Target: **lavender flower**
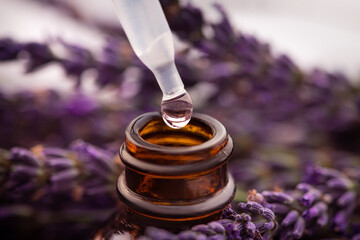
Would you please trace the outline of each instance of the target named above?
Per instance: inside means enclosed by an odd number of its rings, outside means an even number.
[[[23,46],[14,44],[13,40],[9,38],[5,38],[0,40],[0,61],[12,60],[16,58],[17,56],[17,55],[22,48],[22,47]]]
[[[275,235],[282,238],[293,239],[300,239],[306,232],[309,234],[315,234],[327,225],[332,227],[329,230],[342,233],[346,233],[349,227],[349,221],[354,213],[356,195],[359,194],[351,189],[356,183],[339,170],[316,167],[309,167],[304,177],[306,181],[297,185],[296,190],[286,192],[264,191],[260,194],[255,191],[249,192],[248,198],[261,204],[265,207],[260,210],[260,214],[267,220],[274,219],[274,213],[270,214],[263,214],[267,208],[274,209],[283,209],[280,211],[275,211],[276,215],[276,220],[281,223]],[[254,211],[252,206],[258,206],[258,204],[253,204],[249,204],[239,203],[240,209],[247,209],[249,212]],[[328,182],[339,182],[347,184],[335,184],[336,187]]]
[[[44,200],[49,203],[55,201],[60,196],[66,197],[67,200],[63,199],[63,203],[82,200],[90,205],[105,207],[113,205],[115,199],[113,191],[113,187],[120,172],[119,168],[113,161],[112,154],[105,150],[96,147],[82,141],[78,141],[73,143],[72,147],[68,150],[56,148],[45,148],[41,146],[37,146],[30,151],[26,149],[16,147],[11,149],[9,156],[9,162],[11,171],[4,184],[6,189],[5,198],[10,200],[15,199],[27,202],[33,199],[40,202]]]

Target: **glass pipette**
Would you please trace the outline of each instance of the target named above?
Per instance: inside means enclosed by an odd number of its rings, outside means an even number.
[[[134,51],[143,63],[153,72],[162,91],[163,95],[161,107],[162,116],[166,124],[173,128],[179,128],[183,127],[190,121],[193,109],[191,97],[184,88],[183,83],[174,62],[174,45],[171,31],[165,17],[164,13],[158,0],[113,0],[118,17]]]

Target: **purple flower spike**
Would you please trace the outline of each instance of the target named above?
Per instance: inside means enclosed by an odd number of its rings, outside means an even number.
[[[71,153],[68,151],[60,148],[50,147],[45,147],[47,148],[43,148],[42,152],[46,157],[51,158],[66,158]]]
[[[40,169],[32,167],[17,165],[15,165],[12,169],[13,173],[12,171],[11,177],[15,179],[27,179],[39,176],[40,172],[41,172]]]
[[[76,169],[67,169],[69,170],[62,171],[51,176],[51,182],[54,184],[61,184],[66,183],[70,181],[76,180],[76,179],[79,175],[79,171]]]
[[[315,170],[316,174],[318,174],[320,176],[327,178],[340,178],[344,176],[340,171],[334,169],[326,168],[317,167]]]
[[[287,205],[276,203],[272,203],[270,204],[266,204],[265,206],[270,209],[276,214],[282,214],[280,215],[286,214],[292,209]]]
[[[294,198],[288,194],[283,192],[268,191],[264,191],[261,193],[266,200],[270,202],[285,203],[289,203],[295,200],[294,199]]]
[[[153,240],[175,240],[176,238],[177,237],[173,234],[165,230],[156,228],[154,227],[148,227],[145,232],[146,237],[147,237]]]
[[[299,217],[295,223],[293,230],[293,233],[292,234],[295,239],[299,239],[303,234],[305,229],[305,220],[301,217]]]
[[[244,219],[242,215],[236,215],[235,217],[235,221],[238,222],[242,222]]]
[[[268,222],[256,224],[256,226],[257,230],[261,233],[265,233],[264,232],[272,230],[275,226],[275,224],[272,220],[271,222]]]
[[[323,202],[318,202],[312,207],[304,211],[303,216],[306,220],[310,220],[310,219],[318,217],[321,214],[327,210],[327,205]]]
[[[298,219],[299,215],[298,211],[294,210],[293,210],[289,212],[283,220],[281,224],[282,226],[287,227],[294,223]]]
[[[26,68],[26,72],[32,72],[42,67],[53,60],[53,56],[52,53],[49,48],[46,44],[37,43],[33,42],[34,43],[28,43],[24,45],[24,49],[29,55],[29,61]]]
[[[12,163],[19,164],[23,164],[25,165],[37,167],[40,166],[40,161],[35,156],[32,152],[26,149],[18,147],[15,147],[11,149],[9,158]]]
[[[311,189],[313,189],[313,188],[310,184],[306,183],[299,183],[296,187],[296,189],[303,192],[307,192]]]
[[[255,232],[256,228],[255,224],[252,222],[247,222],[244,224],[244,228],[245,228],[247,234],[252,238],[255,236]]]
[[[242,214],[242,218],[244,222],[250,222],[251,220],[251,216],[247,214]]]
[[[223,226],[218,222],[213,222],[215,221],[211,222],[207,224],[211,229],[217,233],[222,234],[226,231],[225,230]]]
[[[178,239],[181,240],[205,240],[207,239],[206,235],[202,234],[198,234],[192,231],[185,231],[181,232],[178,236]]]
[[[302,204],[307,207],[310,207],[313,203],[314,201],[318,200],[321,196],[321,192],[319,190],[315,189],[312,189],[310,190],[304,194],[301,200]]]
[[[234,222],[232,220],[228,219],[222,219],[217,222],[219,223],[224,227],[226,231],[232,231],[234,227]]]
[[[192,231],[194,231],[205,234],[206,235],[215,235],[213,234],[217,233],[208,226],[204,224],[199,224],[201,225],[197,225],[191,228]]]
[[[235,220],[236,213],[232,208],[228,207],[229,208],[225,208],[222,212],[222,218],[228,219]]]
[[[75,162],[73,160],[65,158],[53,158],[48,160],[46,165],[52,170],[56,171],[60,171],[66,169],[72,168],[75,167]]]
[[[239,210],[246,211],[248,210],[246,203],[240,202],[237,207],[238,207]]]
[[[250,201],[245,204],[247,209],[252,212],[255,213],[259,214],[261,209],[264,207],[262,205],[258,203],[253,201]]]
[[[260,210],[260,214],[268,221],[270,221],[274,220],[275,216],[274,212],[272,211],[268,208],[264,208]]]
[[[334,217],[332,221],[332,224],[336,232],[345,232],[347,228],[348,224],[348,220],[345,211],[339,211]]]
[[[334,178],[327,181],[327,185],[329,188],[345,190],[350,188],[351,187],[351,183],[348,179],[344,178]]]
[[[15,59],[17,56],[22,47],[21,44],[16,44],[18,43],[13,42],[13,40],[8,38],[2,38],[4,39],[0,39],[0,61],[6,61]]]
[[[226,239],[225,235],[224,235],[216,234],[218,235],[214,235],[207,238],[207,240],[226,240]]]
[[[341,207],[344,207],[348,205],[353,202],[354,202],[354,201],[356,197],[356,196],[355,192],[351,191],[349,191],[345,193],[341,196],[339,198],[337,201],[337,205]]]
[[[232,226],[232,230],[235,232],[239,232],[240,233],[243,229],[243,224],[239,223],[233,223]]]

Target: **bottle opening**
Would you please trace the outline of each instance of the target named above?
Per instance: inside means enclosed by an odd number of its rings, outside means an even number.
[[[152,144],[163,146],[172,147],[183,147],[194,146],[202,144],[210,140],[213,136],[213,129],[203,122],[199,121],[195,118],[190,121],[184,128],[178,129],[171,128],[165,124],[161,117],[153,118],[140,129],[139,134],[142,139]]]

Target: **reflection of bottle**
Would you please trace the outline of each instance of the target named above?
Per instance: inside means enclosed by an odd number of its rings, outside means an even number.
[[[179,230],[195,224],[207,222],[218,218],[222,209],[230,203],[233,198],[235,187],[234,182],[227,169],[227,162],[233,148],[232,140],[221,123],[209,116],[195,113],[189,124],[180,129],[174,129],[167,126],[163,121],[160,113],[147,113],[138,117],[130,123],[126,130],[126,140],[120,150],[120,157],[125,166],[125,170],[119,178],[117,188],[118,194],[123,203],[127,206],[125,212],[119,212],[109,223],[105,228],[98,232],[96,239],[105,239],[120,233],[119,230],[125,230],[134,235],[141,233],[141,229],[147,226],[156,226],[174,230]]]

